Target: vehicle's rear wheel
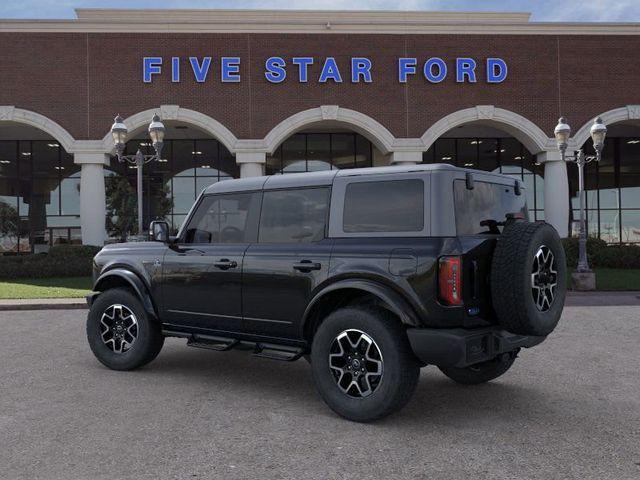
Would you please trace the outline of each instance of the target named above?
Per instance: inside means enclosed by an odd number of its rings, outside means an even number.
[[[142,366],[153,360],[159,353],[164,343],[159,324],[152,321],[139,300],[132,292],[124,288],[115,288],[107,291],[99,295],[93,303],[89,312],[87,320],[87,336],[90,348],[98,360],[106,366],[115,370],[131,370]]]
[[[510,332],[525,335],[545,336],[551,333],[557,325],[563,309],[566,292],[566,261],[563,247],[557,232],[551,225],[540,222],[535,223],[520,221],[506,226],[496,245],[491,268],[491,289],[492,301],[500,324]]]
[[[380,308],[360,306],[342,308],[330,314],[320,325],[312,343],[311,364],[316,388],[325,402],[338,414],[350,420],[361,422],[377,420],[402,408],[409,400],[418,382],[420,366],[412,352],[404,329],[401,324],[386,311]]]
[[[458,383],[466,385],[474,385],[484,383],[496,379],[508,371],[513,364],[516,358],[516,352],[503,354],[491,360],[478,364],[463,368],[451,367],[439,367],[443,374]]]

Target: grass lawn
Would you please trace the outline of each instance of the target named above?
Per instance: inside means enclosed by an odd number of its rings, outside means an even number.
[[[640,269],[617,269],[597,268],[595,269],[596,277],[596,284],[597,290],[606,291],[629,291],[640,290]],[[571,268],[568,274],[570,283]]]
[[[76,298],[85,296],[89,293],[92,285],[92,277],[69,277],[67,278],[22,279],[16,280],[0,280],[0,299],[24,299],[47,298]]]

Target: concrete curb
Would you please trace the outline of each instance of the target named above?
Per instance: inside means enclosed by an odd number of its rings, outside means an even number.
[[[87,301],[83,298],[70,298],[68,299],[10,299],[0,300],[0,311],[16,311],[39,310],[58,310],[81,309],[88,309]]]
[[[606,292],[600,291],[586,292],[568,291],[565,306],[571,307],[576,306],[640,306],[640,291],[616,292]],[[54,310],[87,309],[88,307],[85,298],[72,298],[68,299],[12,299],[0,300],[0,311]]]

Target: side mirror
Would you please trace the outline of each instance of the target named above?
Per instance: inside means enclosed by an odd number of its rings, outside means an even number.
[[[152,241],[157,241],[165,243],[169,242],[169,227],[167,221],[152,221],[149,228],[149,239]]]

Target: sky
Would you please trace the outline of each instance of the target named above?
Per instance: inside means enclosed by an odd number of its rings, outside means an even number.
[[[386,10],[418,10],[475,11],[502,11],[531,12],[533,21],[640,22],[640,0],[471,0],[248,0],[58,0],[0,0],[0,18],[75,18],[74,8],[157,8],[159,3],[164,8],[234,8],[257,9],[313,9]]]

